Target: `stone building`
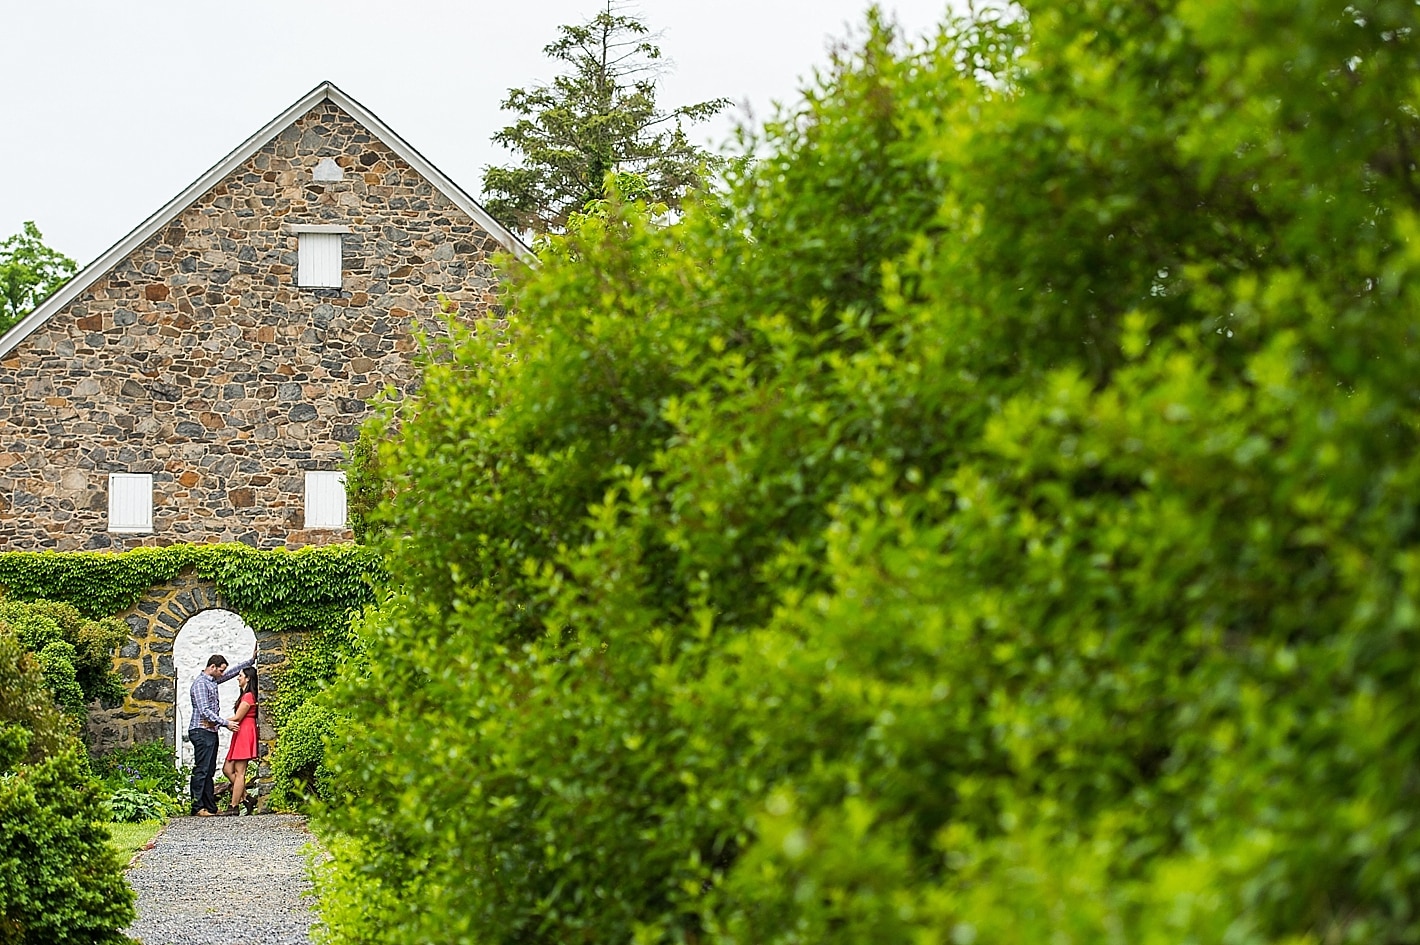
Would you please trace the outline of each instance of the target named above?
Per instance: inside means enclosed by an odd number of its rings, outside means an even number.
[[[239,541],[261,548],[292,547],[349,539],[339,464],[374,396],[388,386],[407,392],[415,382],[413,326],[438,334],[437,296],[450,296],[467,318],[497,317],[495,253],[528,254],[517,238],[375,116],[326,82],[274,119],[82,272],[0,340],[0,550],[113,550],[181,542]]]

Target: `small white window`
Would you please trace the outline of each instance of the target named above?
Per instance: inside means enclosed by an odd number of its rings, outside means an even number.
[[[320,471],[307,471],[305,478],[305,528],[336,529],[345,529],[347,514],[345,476],[344,472]]]
[[[342,284],[342,239],[339,233],[304,232],[298,234],[298,285],[304,287],[340,288]]]
[[[152,532],[152,474],[111,473],[109,477],[109,532],[138,533]]]

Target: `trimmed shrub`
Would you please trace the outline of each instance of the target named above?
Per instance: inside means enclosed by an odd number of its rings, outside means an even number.
[[[26,601],[0,600],[0,629],[8,629],[30,650],[38,655],[47,684],[54,692],[56,701],[68,712],[81,715],[86,704],[100,698],[122,699],[123,687],[113,670],[113,652],[129,635],[129,627],[115,618],[90,619],[71,604],[44,600]]]
[[[388,483],[367,519],[402,589],[360,632],[367,663],[323,698],[360,723],[336,728],[327,762],[342,793],[320,820],[339,840],[323,886],[335,941],[754,943],[1133,941],[1396,943],[1420,940],[1420,677],[1414,670],[1420,609],[1420,338],[1420,186],[1415,169],[1420,10],[1412,3],[1036,1],[1019,16],[952,21],[928,47],[904,51],[878,27],[758,142],[758,155],[670,228],[651,225],[646,209],[618,200],[516,277],[519,313],[506,335],[471,331],[429,360],[423,386],[373,464]]]
[[[294,807],[316,797],[329,797],[333,790],[324,755],[326,741],[335,729],[337,717],[331,710],[313,700],[295,708],[285,722],[271,764],[273,781],[271,803],[279,807]]]
[[[54,945],[127,942],[121,931],[135,918],[133,893],[123,879],[123,866],[110,846],[102,822],[108,819],[97,785],[88,775],[79,743],[69,732],[70,723],[58,712],[34,662],[12,633],[0,628],[0,942]]]

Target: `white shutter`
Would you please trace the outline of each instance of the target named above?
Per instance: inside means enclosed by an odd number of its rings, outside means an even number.
[[[299,233],[298,238],[298,286],[340,288],[342,284],[342,246],[341,235],[337,233]]]
[[[318,471],[307,471],[305,478],[305,528],[342,529],[346,527],[347,514],[345,476],[344,472]]]
[[[109,532],[152,532],[152,474],[137,474],[111,473],[109,477]]]

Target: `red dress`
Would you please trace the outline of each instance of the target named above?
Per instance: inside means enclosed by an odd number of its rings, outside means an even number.
[[[227,760],[248,760],[257,758],[257,730],[255,697],[250,693],[242,693],[239,704],[244,702],[251,707],[238,724],[238,730],[231,739]]]

